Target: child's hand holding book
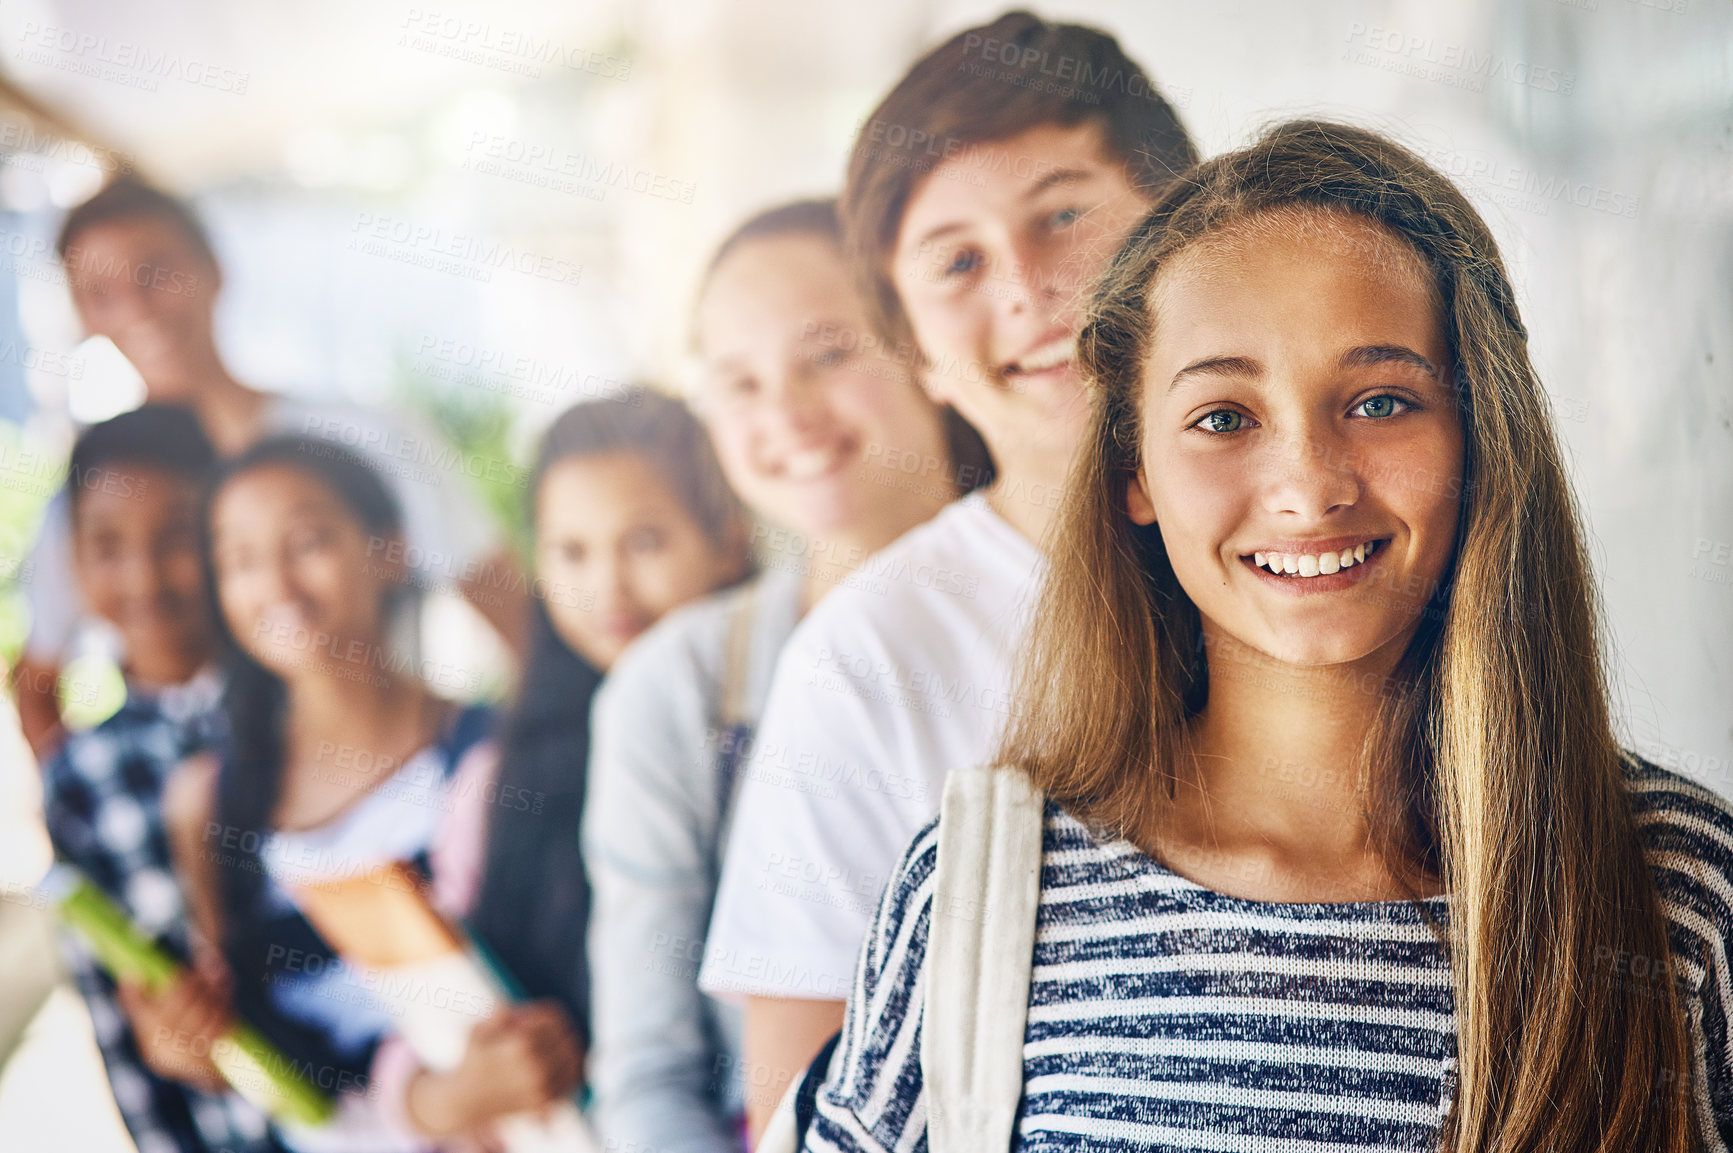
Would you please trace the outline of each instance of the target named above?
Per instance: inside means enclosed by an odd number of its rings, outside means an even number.
[[[432,1137],[473,1132],[504,1116],[544,1111],[550,1104],[570,1097],[582,1072],[582,1054],[573,1029],[563,1010],[550,1001],[504,1006],[472,1028],[462,1062],[447,1071],[422,1070],[410,1084],[406,1109],[414,1123]]]
[[[118,999],[128,1018],[138,1048],[146,1065],[160,1076],[212,1093],[227,1091],[227,1082],[210,1055],[231,1024],[230,1001],[226,981],[215,980],[209,975],[190,968],[181,970],[171,982],[154,987],[133,978],[119,982]]]

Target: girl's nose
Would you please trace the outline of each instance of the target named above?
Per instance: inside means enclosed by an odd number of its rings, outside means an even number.
[[[1323,434],[1315,426],[1305,425],[1296,429],[1292,435],[1272,439],[1270,452],[1256,466],[1265,472],[1266,498],[1270,511],[1295,515],[1307,520],[1320,520],[1332,512],[1353,505],[1360,497],[1361,483],[1355,459],[1337,439]]]

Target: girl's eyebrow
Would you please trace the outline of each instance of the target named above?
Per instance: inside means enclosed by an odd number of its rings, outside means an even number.
[[[1351,348],[1342,353],[1338,360],[1339,368],[1369,367],[1389,363],[1410,365],[1435,378],[1439,375],[1439,370],[1429,359],[1409,348],[1397,345],[1368,345]],[[1263,375],[1263,365],[1255,359],[1242,356],[1215,356],[1198,360],[1181,369],[1170,382],[1170,392],[1193,376],[1224,376],[1257,378]]]
[[[1263,365],[1255,359],[1242,356],[1215,356],[1198,360],[1183,368],[1173,377],[1169,387],[1170,392],[1193,376],[1233,376],[1257,378],[1263,374]]]
[[[1389,363],[1407,364],[1420,369],[1431,377],[1439,374],[1438,368],[1424,356],[1404,346],[1392,345],[1372,345],[1352,348],[1343,353],[1338,362],[1341,368],[1368,367]]]
[[[1053,187],[1081,183],[1090,179],[1094,174],[1081,168],[1073,167],[1056,167],[1046,173],[1027,190],[1023,193],[1022,200],[1031,200]]]

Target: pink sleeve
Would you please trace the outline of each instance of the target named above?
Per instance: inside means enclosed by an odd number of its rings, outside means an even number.
[[[377,1099],[384,1122],[403,1135],[421,1139],[408,1115],[407,1095],[410,1082],[422,1066],[406,1041],[395,1035],[388,1035],[383,1039],[375,1052],[370,1071],[370,1095]]]
[[[379,1146],[388,1142],[391,1148],[413,1147],[426,1153],[485,1153],[485,1147],[463,1134],[440,1139],[427,1136],[416,1129],[408,1116],[407,1097],[410,1083],[422,1065],[408,1045],[400,1036],[389,1035],[377,1047],[371,1067],[367,1106],[348,1111],[360,1115],[364,1110],[371,1113],[370,1124],[363,1130],[346,1126],[345,1133],[357,1133],[364,1139],[350,1147]],[[346,1111],[350,1101],[344,1101]],[[340,1112],[339,1123],[345,1117]]]
[[[488,808],[498,767],[497,751],[491,742],[481,742],[463,758],[446,793],[451,804],[434,845],[429,849],[434,904],[447,916],[461,916],[468,912],[475,898],[484,861]],[[376,1099],[384,1122],[399,1133],[425,1143],[410,1120],[407,1109],[407,1095],[410,1083],[423,1065],[404,1038],[391,1033],[381,1041],[371,1065],[371,1096]],[[446,1148],[470,1148],[467,1142],[448,1142]]]
[[[436,906],[448,916],[462,917],[470,911],[478,893],[485,856],[489,809],[499,762],[497,747],[491,742],[482,742],[473,747],[461,761],[447,793],[451,805],[437,840],[430,851],[433,897]]]

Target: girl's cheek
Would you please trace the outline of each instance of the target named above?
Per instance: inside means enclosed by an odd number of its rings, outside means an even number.
[[[924,305],[924,323],[916,322],[921,345],[949,357],[979,359],[978,352],[991,334],[990,318],[981,316],[971,305],[972,292],[947,296],[935,296],[922,299],[916,306]]]
[[[571,603],[554,602],[549,605],[549,615],[556,633],[565,644],[587,659],[594,659],[601,645],[594,635],[594,621],[592,613],[587,609]]]
[[[217,597],[219,608],[226,624],[236,638],[244,642],[251,636],[253,622],[259,616],[255,598],[250,597],[239,581],[232,577],[218,582]]]
[[[1196,452],[1180,438],[1146,445],[1143,456],[1149,491],[1164,520],[1185,512],[1232,480],[1234,473],[1245,473],[1258,466],[1244,459],[1230,460],[1226,454],[1217,452]]]
[[[665,550],[654,557],[643,560],[636,565],[624,591],[634,609],[649,618],[657,619],[682,602],[685,582],[691,579],[688,566],[696,559],[679,555],[670,550]]]
[[[1170,541],[1170,549],[1197,553],[1197,564],[1212,564],[1217,551],[1216,542],[1230,534],[1254,503],[1259,470],[1265,466],[1258,459],[1241,454],[1222,453],[1193,455],[1176,453],[1158,468],[1158,479],[1151,477],[1156,509],[1164,540]],[[1179,557],[1173,558],[1176,567],[1186,563]]]

